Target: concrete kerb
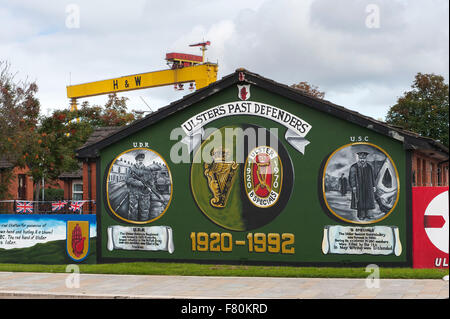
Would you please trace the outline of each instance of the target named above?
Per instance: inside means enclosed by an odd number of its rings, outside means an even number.
[[[375,289],[368,288],[364,279],[339,278],[293,278],[261,277],[171,276],[80,274],[79,287],[75,288],[67,288],[66,279],[70,274],[62,273],[10,273],[0,272],[0,298],[67,299],[249,299],[299,299],[344,298],[354,296],[353,298],[379,298],[384,296],[394,298],[412,298],[417,299],[428,298],[437,299],[448,298],[448,281],[440,279],[435,280],[423,279],[414,280],[410,279],[380,279],[379,288]]]

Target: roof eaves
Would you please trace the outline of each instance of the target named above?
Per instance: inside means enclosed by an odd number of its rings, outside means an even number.
[[[421,136],[416,133],[402,129],[400,127],[391,125],[364,115],[360,113],[346,108],[323,99],[318,98],[291,87],[263,77],[257,74],[246,71],[246,78],[249,82],[253,83],[275,93],[280,94],[295,101],[302,103],[335,116],[339,118],[344,119],[377,132],[388,136],[404,143],[405,149],[432,149],[448,154],[449,150],[445,145],[431,138]]]
[[[295,101],[342,119],[346,120],[397,140],[403,144],[405,149],[436,149],[448,155],[448,148],[442,144],[432,139],[421,136],[417,134],[369,117],[326,100],[318,98],[291,87],[263,77],[258,74],[249,71],[243,68],[239,68],[234,72],[213,83],[206,87],[189,94],[178,100],[171,103],[155,112],[120,129],[103,139],[92,144],[77,150],[77,158],[94,158],[99,156],[97,151],[121,139],[163,119],[168,116],[204,99],[220,91],[229,86],[239,82],[238,73],[243,72],[245,76],[244,81],[251,84],[254,84],[274,93],[279,94]]]

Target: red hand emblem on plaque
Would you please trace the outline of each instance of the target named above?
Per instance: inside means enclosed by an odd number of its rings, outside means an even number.
[[[86,238],[82,236],[82,234],[81,227],[77,224],[74,228],[72,232],[72,246],[73,252],[77,258],[83,254],[84,246],[84,242]]]

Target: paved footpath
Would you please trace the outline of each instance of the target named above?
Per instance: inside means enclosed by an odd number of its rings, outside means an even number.
[[[73,299],[90,298],[99,298],[103,299],[120,298],[197,299],[296,299],[405,299],[440,299],[449,298],[449,282],[442,280],[381,279],[378,287],[368,288],[364,279],[282,278],[240,277],[212,277],[178,276],[122,275],[81,274],[77,280],[73,273],[44,273],[0,272],[0,298],[6,299],[17,298]]]

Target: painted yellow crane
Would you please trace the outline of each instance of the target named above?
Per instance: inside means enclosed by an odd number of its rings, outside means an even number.
[[[201,46],[202,56],[180,53],[166,53],[166,61],[171,68],[170,69],[130,75],[109,79],[74,85],[67,86],[67,96],[70,100],[70,105],[71,111],[77,110],[77,99],[106,94],[171,85],[175,85],[175,89],[183,89],[183,83],[191,83],[191,89],[193,89],[193,83],[195,83],[195,88],[200,89],[216,81],[218,69],[218,64],[207,62],[204,61],[204,53],[207,45],[211,45],[209,41],[191,45],[193,46]]]

